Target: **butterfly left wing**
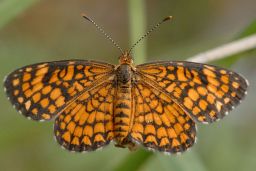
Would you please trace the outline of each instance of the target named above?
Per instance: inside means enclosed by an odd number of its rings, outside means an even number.
[[[133,84],[132,92],[134,103],[133,102],[134,108],[134,117],[133,122],[129,136],[132,142],[138,143],[147,148],[151,150],[156,150],[161,152],[172,153],[184,152],[194,144],[196,136],[196,129],[195,122],[186,114],[184,110],[175,103],[173,101],[169,96],[155,88],[149,85],[145,82],[141,80],[137,80],[137,82]]]
[[[40,63],[26,66],[13,72],[7,76],[4,82],[4,86],[9,99],[15,108],[25,116],[34,120],[49,120],[54,117],[66,107],[71,102],[79,96],[83,92],[91,86],[100,80],[104,81],[110,76],[114,69],[114,66],[110,64],[92,61],[80,60],[67,60],[65,61],[60,61]]]
[[[246,94],[248,85],[246,81],[243,77],[236,73],[226,69],[210,65],[188,62],[174,62],[162,61],[164,62],[159,62],[143,64],[136,67],[137,70],[137,74],[148,82],[154,85],[171,96],[175,103],[180,105],[194,120],[204,123],[210,123],[222,118],[231,110],[240,103]]]
[[[85,92],[68,107],[58,116],[55,120],[54,130],[57,141],[61,145],[66,149],[79,152],[86,151],[92,151],[104,146],[108,144],[113,138],[113,105],[115,93],[115,88],[112,81],[105,81],[103,84],[97,85],[89,90]]]

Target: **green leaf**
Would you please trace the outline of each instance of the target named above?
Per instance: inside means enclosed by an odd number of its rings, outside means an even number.
[[[237,38],[241,38],[249,36],[256,33],[256,20],[255,20],[249,24],[243,31],[238,34]]]
[[[0,3],[0,29],[10,22],[13,19],[19,15],[27,9],[37,2],[39,2],[39,0],[2,0]]]
[[[150,152],[143,149],[140,149],[139,151],[133,152],[126,157],[123,162],[122,162],[112,171],[135,171],[140,169],[148,160],[152,155],[153,157],[153,152]]]
[[[167,171],[185,171],[189,170],[200,171],[205,171],[207,170],[197,153],[192,151],[188,151],[190,152],[186,152],[181,155],[172,155],[168,156],[161,153],[158,153],[152,157],[147,161],[147,165],[143,165],[145,166],[140,170],[154,171],[156,170]]]

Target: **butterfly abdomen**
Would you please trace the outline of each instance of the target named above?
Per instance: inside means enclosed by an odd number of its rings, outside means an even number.
[[[118,144],[122,144],[122,141],[127,137],[130,125],[131,117],[131,70],[129,65],[120,65],[120,66],[117,70],[116,77],[117,75],[117,87],[116,98],[114,108],[114,131],[116,140]]]

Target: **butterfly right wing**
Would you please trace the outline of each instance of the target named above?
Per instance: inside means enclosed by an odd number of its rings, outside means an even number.
[[[196,121],[204,123],[210,123],[220,119],[227,115],[227,113],[240,103],[240,102],[245,96],[247,92],[248,82],[240,75],[232,71],[212,65],[189,62],[181,61],[161,61],[159,62],[142,64],[136,67],[137,74],[138,74],[149,83],[155,86],[169,94],[175,102],[179,105]]]
[[[145,81],[137,81],[133,86],[134,112],[134,116],[133,123],[130,134],[130,138],[132,142],[138,143],[147,148],[151,150],[156,150],[161,152],[172,153],[184,152],[194,144],[196,136],[196,126],[194,121],[186,114],[184,110],[180,107],[166,94],[161,92],[157,89],[147,84]]]
[[[4,81],[4,85],[7,95],[13,106],[25,116],[34,120],[49,120],[64,109],[65,107],[75,99],[89,87],[101,80],[105,80],[110,76],[114,69],[114,65],[92,61],[78,60],[71,60],[67,61],[61,61],[41,63],[27,66],[17,70],[8,75]]]

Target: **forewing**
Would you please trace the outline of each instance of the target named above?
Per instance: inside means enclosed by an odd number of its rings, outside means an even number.
[[[113,138],[113,102],[115,93],[115,89],[112,82],[106,82],[90,90],[85,92],[75,101],[68,107],[56,118],[55,123],[54,130],[57,141],[65,148],[72,151],[92,151],[103,146],[107,145]]]
[[[195,124],[193,120],[185,113],[183,109],[179,107],[176,103],[174,103],[170,97],[154,88],[140,81],[133,85],[134,112],[134,120],[133,125],[131,129],[130,136],[132,141],[140,144],[151,150],[157,150],[162,152],[171,153],[176,153],[185,151],[193,145],[195,141],[196,131]]]
[[[80,94],[95,83],[96,80],[99,80],[109,76],[113,71],[114,66],[109,64],[82,60],[71,60],[69,61],[61,61],[41,63],[27,66],[17,70],[8,75],[4,81],[4,85],[7,95],[13,106],[25,116],[33,119],[34,120],[49,120],[62,110],[73,100]]]
[[[238,74],[229,70],[210,65],[188,62],[157,62],[155,63],[150,63],[137,66],[137,73],[150,83],[159,87],[171,96],[175,102],[179,105],[194,119],[200,122],[209,123],[224,117],[231,110],[240,103],[246,94],[247,86],[248,86],[246,80]]]

